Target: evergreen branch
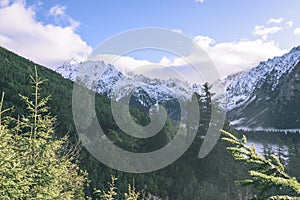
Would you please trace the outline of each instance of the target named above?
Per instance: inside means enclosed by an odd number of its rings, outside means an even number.
[[[284,195],[278,195],[276,196],[272,196],[267,199],[268,200],[299,200],[300,198],[299,197],[295,197]]]
[[[266,199],[267,193],[274,187],[281,189],[282,188],[286,188],[290,189],[293,193],[300,194],[300,183],[294,178],[289,176],[285,171],[284,166],[279,159],[275,155],[271,154],[270,158],[268,159],[258,154],[253,144],[250,147],[246,145],[247,139],[244,135],[241,141],[233,135],[221,129],[221,133],[223,136],[222,140],[231,144],[232,146],[225,148],[231,152],[235,160],[254,165],[249,171],[249,175],[253,178],[249,180],[236,181],[235,184],[244,186],[247,185],[252,185],[256,188],[258,188],[259,196],[260,197],[252,199]],[[278,196],[272,196],[267,199],[281,199],[284,197],[288,197],[292,199],[297,198],[299,199],[300,197]]]

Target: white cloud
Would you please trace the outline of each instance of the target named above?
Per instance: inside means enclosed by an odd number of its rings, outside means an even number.
[[[294,23],[293,21],[288,21],[286,22],[285,23],[287,29],[288,27],[288,29],[292,27]]]
[[[252,68],[259,64],[259,62],[276,56],[280,56],[287,52],[286,50],[281,50],[275,42],[271,41],[266,41],[261,39],[253,40],[242,40],[234,42],[229,42],[217,43],[212,39],[206,36],[195,36],[194,41],[200,46],[201,46],[211,59],[211,60],[215,65],[219,72],[221,77],[225,77],[226,76],[234,73]],[[186,61],[181,58],[177,58],[172,61],[164,59],[164,62],[168,64],[168,66],[177,66],[186,65]],[[191,59],[197,59],[196,57]],[[193,56],[191,55],[189,59]]]
[[[199,35],[199,36],[194,37],[194,42],[195,42],[203,48],[205,48],[215,43],[215,41],[209,37],[207,36],[203,36]]]
[[[284,20],[284,18],[270,18],[267,23],[270,24],[270,23],[279,24],[283,22]]]
[[[1,29],[0,30],[0,45],[13,51],[27,58],[51,68],[55,68],[59,65],[63,63],[66,59],[73,58],[80,60],[86,57],[91,51],[91,47],[88,46],[75,31],[76,23],[71,21],[64,26],[49,24],[44,24],[36,20],[35,15],[36,14],[33,8],[25,6],[25,2],[19,1],[1,8],[0,9],[0,27],[6,27]],[[65,9],[52,10],[53,14],[62,14],[65,18]]]
[[[0,7],[4,7],[9,5],[10,1],[8,0],[0,0]]]
[[[253,33],[253,35],[260,36],[261,36],[263,40],[267,40],[268,36],[271,34],[277,33],[278,32],[282,30],[284,28],[276,26],[271,27],[259,26],[255,26]]]
[[[101,60],[105,62],[106,63],[112,64],[119,70],[123,72],[130,71],[132,71],[138,68],[153,64],[155,64],[147,60],[139,60],[132,57],[127,56],[123,56],[108,54],[100,54],[102,55],[97,55],[88,59],[93,60]]]
[[[203,0],[195,0],[195,2],[199,3],[203,3],[205,1]]]
[[[163,56],[163,57],[160,61],[159,63],[164,66],[168,66],[172,64],[173,63],[170,59],[165,56]]]
[[[285,29],[290,29],[293,25],[294,24],[293,21],[287,21],[283,18],[270,18],[267,22],[267,23],[269,26],[259,25],[255,26],[254,31],[251,33],[256,36],[260,36],[263,40],[267,40],[270,34],[274,34]],[[271,24],[278,24],[275,26],[270,26],[270,23]]]
[[[170,30],[176,33],[182,34],[184,32],[180,29],[172,29]]]
[[[49,10],[49,14],[55,16],[64,16],[65,14],[66,7],[64,6],[56,5],[54,6]]]
[[[279,56],[287,52],[279,48],[277,44],[272,41],[266,41],[259,39],[257,40],[243,40],[235,42],[231,42],[215,44],[210,46],[205,49],[208,54],[212,60],[215,64],[219,71],[222,76],[231,74],[238,71],[246,70],[250,68],[255,67],[261,61],[271,58],[275,56]]]
[[[75,29],[79,26],[79,22],[78,22],[72,18],[68,15],[66,13],[66,7],[64,6],[58,5],[54,5],[49,11],[49,15],[54,17],[55,20],[57,24],[66,23],[70,24],[70,26],[74,29]]]
[[[300,27],[298,27],[294,29],[293,33],[296,35],[300,35]]]
[[[243,40],[232,42],[228,42],[216,43],[213,39],[206,36],[200,36],[202,35],[194,37],[194,42],[198,44],[208,55],[216,67],[221,77],[225,77],[228,75],[241,71],[247,70],[258,65],[260,61],[266,60],[275,56],[280,56],[287,52],[286,50],[282,50],[274,41],[266,41],[261,39],[253,40]],[[126,56],[119,57],[115,55],[104,55],[96,58],[103,60],[107,63],[111,63],[112,60],[114,60],[113,64],[122,71],[133,71],[139,73],[144,73],[153,77],[164,77],[169,78],[170,72],[178,71],[184,77],[188,77],[192,81],[199,81],[199,76],[195,75],[195,71],[191,65],[186,61],[188,60],[194,62],[201,62],[199,56],[192,54],[186,57],[178,57],[174,59],[163,57],[159,63],[152,63],[146,60],[138,60],[134,58]],[[205,70],[205,67],[201,70]],[[180,76],[174,76],[178,78]]]
[[[287,52],[286,50],[282,50],[274,41],[260,39],[252,40],[243,40],[231,42],[224,42],[218,43],[213,39],[207,36],[203,36],[199,35],[199,36],[194,37],[194,42],[200,46],[207,54],[216,67],[221,77],[225,77],[236,72],[247,70],[258,65],[262,61],[266,60],[275,56],[280,56]],[[189,77],[190,81],[199,81],[199,76],[195,74],[195,70],[187,61],[187,60],[193,63],[206,63],[207,60],[202,60],[201,56],[192,53],[186,57],[178,57],[171,59],[163,56],[159,63],[155,63],[145,60],[139,60],[128,56],[106,55],[97,56],[97,59],[103,60],[107,63],[114,64],[120,71],[132,71],[149,75],[152,77],[164,77],[169,78],[170,73],[175,70],[185,77]],[[200,70],[208,70],[205,66]],[[175,77],[180,78],[180,77],[175,75]],[[205,59],[205,55],[202,57]]]

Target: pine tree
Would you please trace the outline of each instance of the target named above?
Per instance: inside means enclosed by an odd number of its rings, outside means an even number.
[[[27,106],[28,115],[24,115],[16,119],[8,117],[3,117],[3,113],[8,110],[2,110],[3,100],[3,94],[0,106],[0,191],[0,195],[2,199],[84,199],[84,186],[87,181],[86,173],[81,171],[76,163],[74,165],[74,159],[66,156],[63,152],[65,152],[64,145],[67,138],[53,140],[54,128],[57,119],[51,115],[47,106],[50,96],[43,98],[40,95],[40,85],[44,82],[38,77],[37,70],[34,77],[30,76],[33,84],[33,100],[20,94],[21,99],[23,99]]]
[[[222,130],[221,132],[223,136],[222,140],[229,142],[231,146],[227,148],[232,154],[235,160],[242,162],[251,166],[249,173],[251,179],[239,181],[236,181],[236,184],[244,186],[251,185],[257,190],[258,194],[251,199],[261,200],[268,199],[272,200],[279,199],[300,199],[300,184],[295,178],[288,175],[285,171],[284,166],[276,156],[271,153],[270,158],[266,158],[258,154],[255,149],[254,145],[250,146],[250,147],[246,145],[247,141],[246,137],[244,135],[242,141],[238,140],[235,136],[227,132]]]

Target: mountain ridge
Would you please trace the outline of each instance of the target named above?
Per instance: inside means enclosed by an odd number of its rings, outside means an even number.
[[[298,84],[300,63],[300,45],[282,56],[260,62],[258,66],[244,72],[231,76],[231,80],[229,82],[223,81],[228,85],[226,93],[227,93],[227,99],[228,119],[232,121],[234,126],[238,128],[245,127],[243,128],[258,129],[264,128],[267,129],[299,129],[299,118],[297,114],[298,110],[300,96],[299,95],[300,85]]]
[[[217,100],[225,97],[218,93],[219,88],[226,88],[226,97],[227,117],[236,128],[255,129],[298,129],[300,120],[297,115],[298,109],[293,110],[292,105],[298,106],[300,85],[298,85],[300,60],[300,46],[296,46],[284,55],[275,57],[261,62],[256,66],[246,71],[233,74],[212,84],[213,90],[218,92],[213,98]],[[144,105],[148,109],[154,105],[178,98],[188,100],[194,92],[198,93],[200,97],[205,95],[202,86],[195,84],[191,85],[176,79],[163,80],[155,79],[151,79],[142,75],[136,75],[128,76],[120,72],[112,65],[107,65],[102,61],[88,61],[79,63],[67,63],[55,70],[67,78],[75,81],[80,68],[88,68],[91,70],[86,74],[98,80],[96,88],[97,92],[99,93],[118,100],[127,95],[135,88],[133,93],[142,108]],[[97,68],[102,68],[103,74],[101,74]],[[92,80],[84,80],[89,83],[90,85]],[[287,120],[279,120],[283,118]]]
[[[194,91],[201,96],[204,96],[204,91],[201,85],[194,84],[190,86],[187,82],[183,82],[177,79],[162,80],[158,79],[152,79],[140,74],[135,74],[130,76],[119,71],[112,64],[106,64],[102,61],[87,61],[73,64],[69,62],[64,63],[64,64],[55,70],[64,77],[73,81],[83,80],[84,84],[89,88],[93,88],[97,93],[113,98],[118,101],[131,93],[138,99],[141,104],[150,107],[156,104],[172,100],[179,99],[186,101],[190,100]],[[144,102],[145,99],[139,98],[139,92],[136,91],[141,91],[147,93],[150,99],[150,105],[145,105],[149,102]]]
[[[277,73],[274,73],[272,89],[274,90],[281,76],[286,72],[294,67],[300,60],[300,46],[294,48],[289,52],[281,56],[274,57],[273,59],[269,59],[266,61],[261,61],[258,66],[252,68],[246,71],[231,75],[229,77],[233,77],[229,82],[227,89],[227,99],[228,97],[227,109],[231,110],[237,107],[242,104],[246,101],[248,101],[250,96],[256,87],[260,87],[261,81],[262,79],[266,79],[266,76],[271,73],[272,70],[277,70]]]

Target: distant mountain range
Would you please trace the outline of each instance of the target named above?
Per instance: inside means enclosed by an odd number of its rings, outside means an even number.
[[[143,91],[148,94],[151,99],[151,101],[158,102],[169,100],[173,98],[181,98],[187,100],[191,98],[193,91],[199,94],[203,94],[203,90],[201,85],[193,84],[192,87],[189,83],[181,81],[178,79],[160,80],[162,79],[152,79],[147,77],[143,75],[134,75],[123,74],[112,65],[110,64],[106,64],[102,61],[95,61],[77,62],[72,60],[65,63],[61,66],[56,69],[56,72],[60,73],[64,77],[74,81],[79,78],[85,77],[85,84],[90,86],[92,80],[97,80],[96,87],[97,93],[105,95],[111,98],[121,99],[124,96],[129,94],[134,88],[134,92],[138,93]],[[141,99],[141,103],[144,103]],[[85,70],[80,70],[81,69],[87,69]]]
[[[222,85],[226,87],[227,101],[227,113],[228,119],[232,121],[232,125],[240,129],[300,129],[300,46],[294,48],[288,53],[280,57],[276,57],[267,61],[260,62],[259,65],[247,71],[239,73],[229,76],[223,80],[216,82],[215,85]]]
[[[64,77],[73,81],[78,81],[85,86],[94,90],[98,93],[114,99],[118,101],[121,100],[127,96],[132,95],[130,99],[130,105],[148,111],[153,106],[162,105],[166,107],[169,116],[173,119],[180,120],[180,108],[178,100],[185,102],[190,101],[194,92],[202,96],[204,95],[204,91],[201,85],[195,84],[191,85],[178,79],[160,80],[162,79],[152,79],[143,75],[127,74],[126,75],[117,70],[112,64],[106,64],[102,61],[94,61],[78,62],[71,60],[58,67],[56,71]]]
[[[242,129],[300,129],[300,46],[294,48],[288,53],[280,57],[276,57],[262,62],[257,66],[249,70],[235,74],[229,76],[212,84],[214,89],[217,91],[219,87],[226,87],[227,111],[227,115],[233,126]],[[89,70],[90,76],[93,71],[93,79],[98,80],[96,84],[96,90],[99,93],[118,100],[132,92],[139,107],[144,107],[147,109],[154,105],[161,104],[166,104],[166,102],[175,102],[177,98],[187,100],[191,98],[193,91],[203,96],[204,94],[203,88],[199,85],[194,85],[175,79],[164,80],[152,79],[142,75],[125,75],[119,71],[112,65],[107,65],[101,61],[95,62],[90,61],[78,63],[72,60],[59,67],[55,70],[66,78],[74,81],[78,75],[79,69],[85,68],[93,70]],[[91,84],[91,79],[85,79],[87,84]]]

